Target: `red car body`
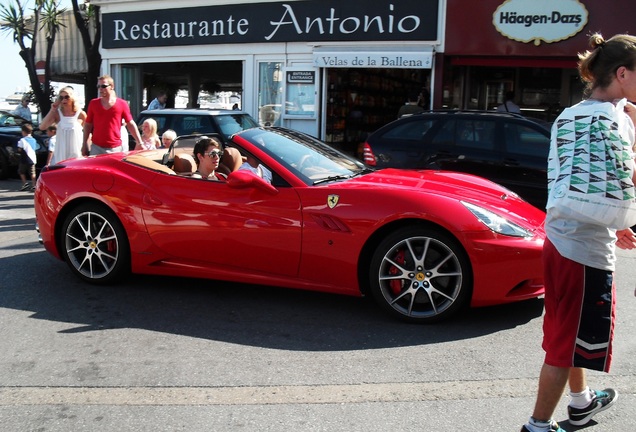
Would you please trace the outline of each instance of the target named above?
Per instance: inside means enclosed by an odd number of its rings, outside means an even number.
[[[292,144],[280,145],[282,155],[262,142],[283,139],[300,143],[316,140],[283,130],[255,129],[235,134],[229,145],[258,158],[275,175],[272,185],[242,169],[229,174],[227,182],[213,182],[174,174],[166,167],[176,151],[147,151],[113,154],[67,161],[43,171],[37,183],[35,202],[37,223],[44,248],[56,257],[68,262],[80,240],[87,255],[93,252],[90,238],[76,240],[71,232],[74,220],[83,228],[78,207],[122,227],[125,233],[116,247],[126,261],[123,272],[214,279],[353,295],[368,294],[371,286],[385,285],[371,290],[377,300],[393,313],[406,320],[425,322],[445,318],[467,301],[473,306],[493,305],[537,297],[543,293],[541,257],[544,213],[494,183],[473,175],[439,171],[369,170],[351,159],[348,166],[358,166],[361,170],[348,178],[317,178],[303,175],[288,154]],[[409,241],[422,241],[422,252],[413,255],[425,259],[428,242],[432,238],[437,263],[431,265],[431,272],[408,272],[407,282],[383,282],[381,263],[388,263],[392,275],[408,264],[403,252],[387,252],[403,231]],[[394,311],[412,280],[427,285],[445,260],[456,262],[457,272],[439,274],[443,289],[421,294],[417,303],[445,303],[419,315]],[[471,212],[465,203],[495,214],[525,231],[522,237],[495,232]],[[78,275],[90,282],[103,282],[84,273]],[[313,165],[329,165],[314,155]],[[71,269],[78,273],[83,254]],[[396,236],[379,254],[383,241]],[[329,157],[345,158],[328,148]]]

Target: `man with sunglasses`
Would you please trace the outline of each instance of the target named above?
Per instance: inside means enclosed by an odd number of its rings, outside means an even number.
[[[196,172],[192,176],[193,178],[197,178],[220,181],[225,181],[227,176],[217,171],[223,154],[222,144],[217,138],[202,136],[196,143],[193,150],[193,155],[196,161],[198,167]]]
[[[87,115],[84,125],[84,132],[82,148],[82,153],[84,156],[119,152],[129,149],[123,147],[122,138],[122,124],[124,124],[139,146],[141,143],[141,137],[136,124],[133,119],[127,102],[116,95],[114,88],[114,80],[108,75],[104,75],[98,78],[97,89],[100,97],[91,100],[88,106]],[[89,137],[91,142],[89,147]]]

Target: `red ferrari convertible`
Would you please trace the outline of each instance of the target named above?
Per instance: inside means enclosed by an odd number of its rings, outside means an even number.
[[[466,306],[494,305],[537,297],[543,294],[541,251],[544,239],[543,213],[503,187],[478,177],[446,171],[373,170],[311,137],[282,128],[255,128],[235,134],[227,144],[225,154],[256,160],[272,174],[270,181],[230,163],[226,182],[193,177],[192,150],[200,136],[178,137],[168,149],[131,152],[68,160],[46,168],[39,177],[34,201],[41,244],[54,256],[66,262],[73,273],[89,283],[110,284],[130,273],[214,279],[371,297],[386,311],[409,322],[429,322],[444,319]]]

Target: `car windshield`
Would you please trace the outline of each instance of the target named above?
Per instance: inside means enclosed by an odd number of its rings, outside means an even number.
[[[25,123],[28,121],[21,117],[5,111],[0,111],[0,126],[20,126]]]
[[[274,128],[268,129],[256,128],[241,132],[240,136],[261,148],[273,158],[279,162],[309,185],[350,178],[369,170],[362,162],[344,154],[320,141],[308,135],[282,128]]]

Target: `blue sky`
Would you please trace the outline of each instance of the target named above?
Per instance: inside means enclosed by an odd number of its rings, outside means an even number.
[[[0,32],[0,53],[2,53],[2,66],[0,69],[0,99],[12,94],[15,90],[19,89],[23,91],[30,88],[30,84],[24,62],[19,55],[19,45],[13,41],[13,35],[10,33]],[[60,0],[61,7],[72,9],[71,0]],[[0,4],[4,5],[15,4],[15,0],[0,0]],[[25,1],[27,10],[32,10],[34,1]]]

